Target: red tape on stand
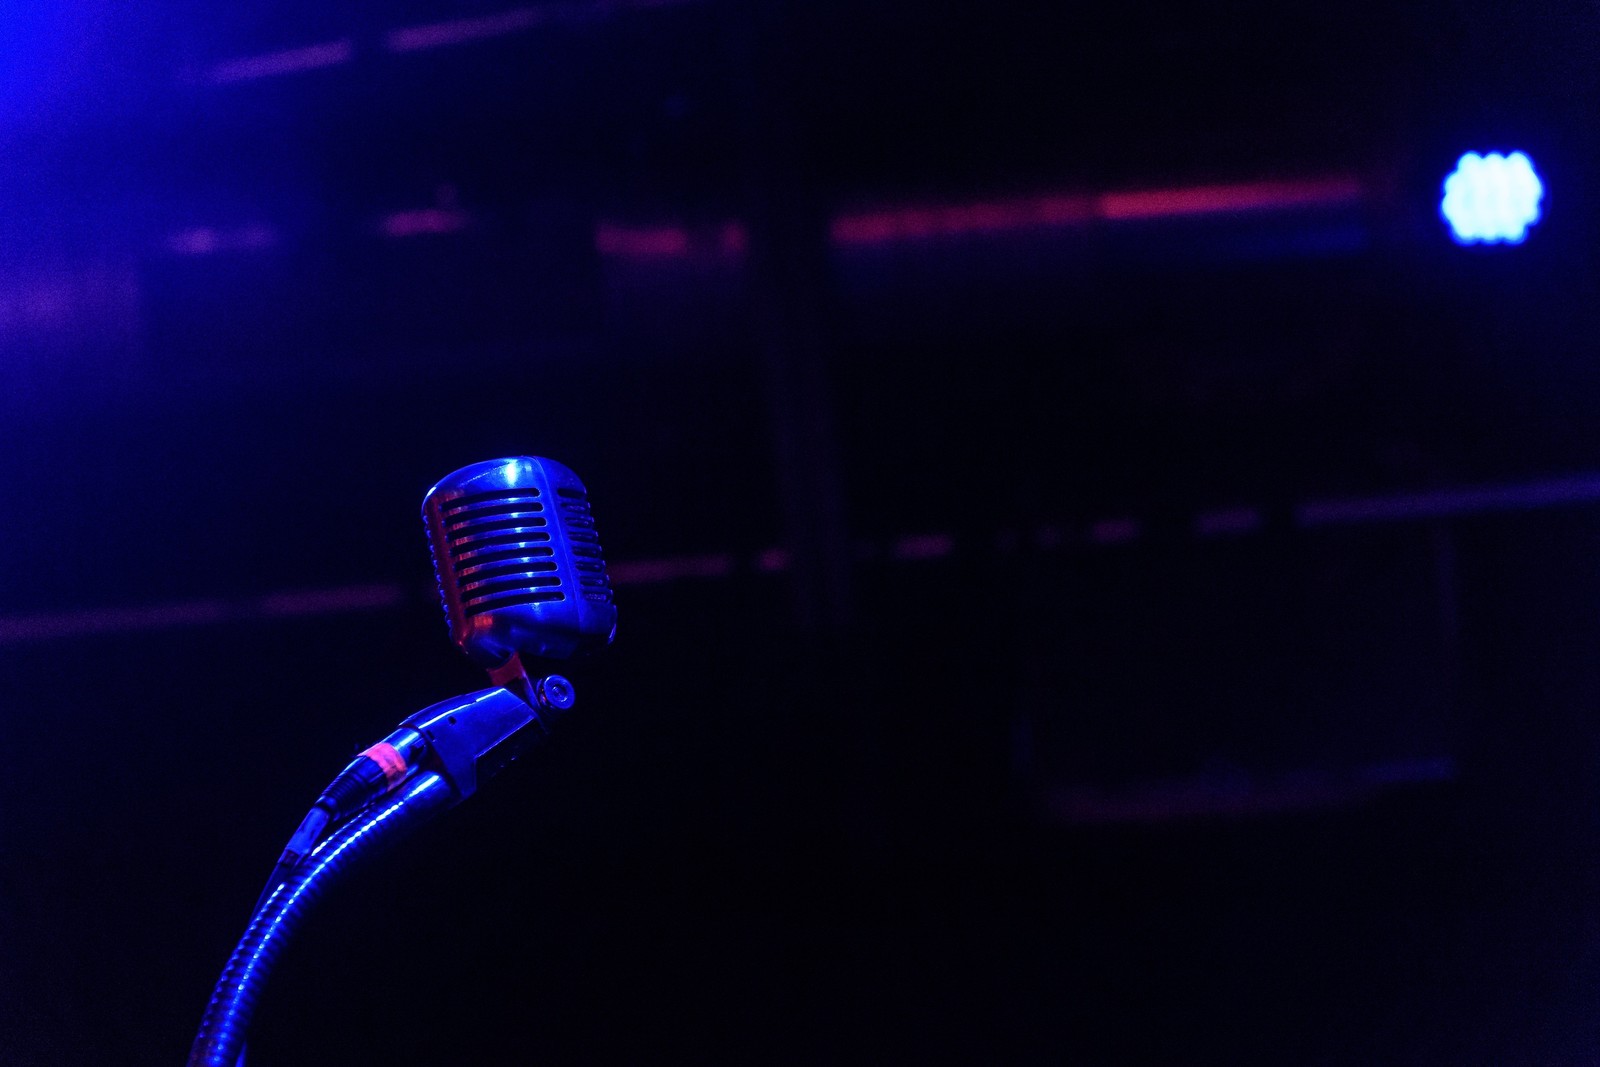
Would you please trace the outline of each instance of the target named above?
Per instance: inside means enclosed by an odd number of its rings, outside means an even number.
[[[386,742],[378,742],[360,754],[371,759],[378,765],[385,775],[387,789],[392,789],[405,780],[407,769],[406,761],[394,746]]]

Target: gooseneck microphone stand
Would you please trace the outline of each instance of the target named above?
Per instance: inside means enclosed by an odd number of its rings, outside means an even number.
[[[241,1067],[246,1040],[259,998],[282,954],[317,901],[357,863],[475,793],[479,780],[492,776],[546,734],[552,722],[573,705],[575,694],[569,681],[556,674],[533,680],[524,675],[507,686],[484,690],[431,706],[407,719],[392,735],[360,755],[325,789],[285,849],[242,936],[224,968],[205,1011],[188,1060],[189,1067]]]
[[[323,790],[282,853],[241,938],[216,985],[188,1058],[189,1067],[241,1067],[246,1039],[261,993],[280,957],[319,898],[367,855],[475,793],[478,783],[514,760],[575,703],[572,686],[565,678],[526,667],[586,655],[610,644],[616,633],[616,607],[586,489],[573,471],[548,458],[516,456],[468,465],[444,477],[424,497],[423,516],[451,637],[467,656],[487,668],[494,687],[436,704],[408,718],[388,737],[361,753]]]
[[[310,908],[350,867],[408,830],[451,806],[455,800],[443,778],[428,772],[407,785],[396,798],[370,807],[322,842],[285,880],[272,887],[230,956],[205,1011],[188,1064],[227,1067],[242,1063],[246,1037],[261,993],[285,947],[294,938]]]

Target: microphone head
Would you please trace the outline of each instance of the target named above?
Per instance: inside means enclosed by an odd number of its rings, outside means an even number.
[[[422,510],[452,640],[478,664],[493,670],[517,653],[524,659],[567,659],[604,648],[615,636],[616,612],[613,593],[584,485],[570,469],[547,458],[522,456],[471,464],[444,477],[426,495]]]

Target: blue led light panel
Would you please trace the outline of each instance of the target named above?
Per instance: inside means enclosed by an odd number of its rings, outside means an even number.
[[[1484,156],[1471,151],[1461,156],[1454,171],[1444,180],[1440,211],[1458,244],[1520,244],[1525,238],[1529,227],[1540,219],[1544,187],[1527,154],[1517,151],[1506,155],[1492,152]]]

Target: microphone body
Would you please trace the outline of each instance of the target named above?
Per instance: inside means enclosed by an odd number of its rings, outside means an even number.
[[[439,588],[452,639],[473,660],[493,672],[514,657],[524,660],[560,660],[587,655],[610,644],[617,624],[614,597],[585,487],[571,470],[550,459],[522,456],[471,464],[442,478],[425,497],[423,511]]]

